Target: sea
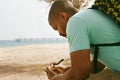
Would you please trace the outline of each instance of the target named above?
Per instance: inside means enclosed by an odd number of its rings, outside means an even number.
[[[63,38],[44,38],[40,39],[22,39],[8,40],[0,40],[0,46],[1,48],[10,47],[22,46],[27,45],[40,44],[56,44],[67,43],[67,39]]]

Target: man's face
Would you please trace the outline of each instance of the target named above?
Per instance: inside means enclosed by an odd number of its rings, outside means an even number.
[[[58,31],[60,36],[66,37],[66,29],[67,21],[63,20],[57,19],[58,20],[50,21],[49,22],[53,29]]]
[[[60,36],[66,37],[66,23],[61,23],[60,21],[57,25],[57,31],[58,31]]]

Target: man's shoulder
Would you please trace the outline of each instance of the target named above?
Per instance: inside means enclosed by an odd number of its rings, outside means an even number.
[[[90,13],[95,14],[100,14],[101,12],[97,10],[93,9],[89,9],[87,8],[83,9],[79,10],[80,11],[73,16],[80,16],[78,17],[83,16],[88,16],[92,14]]]

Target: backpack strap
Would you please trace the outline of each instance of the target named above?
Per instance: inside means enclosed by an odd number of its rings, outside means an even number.
[[[118,43],[110,43],[98,44],[91,44],[91,46],[95,48],[94,54],[93,63],[94,73],[97,73],[98,72],[97,68],[98,70],[98,66],[97,61],[98,57],[99,53],[98,55],[99,51],[99,47],[101,46],[105,47],[108,46],[106,47],[110,46],[108,47],[115,46],[120,46],[120,42],[116,42]]]

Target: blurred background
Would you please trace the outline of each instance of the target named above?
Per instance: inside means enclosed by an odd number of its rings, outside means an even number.
[[[47,3],[46,1],[34,0],[0,0],[0,47],[16,46],[21,45],[31,44],[46,43],[56,43],[62,41],[62,42],[64,41],[63,37],[59,36],[58,32],[53,30],[51,26],[48,23],[48,15],[49,9],[51,5],[51,3]]]
[[[56,38],[61,37],[56,33],[58,32],[56,32],[49,26],[47,18],[50,5],[51,4],[49,4],[44,1],[40,2],[39,0],[0,0],[0,40],[13,40],[17,38],[47,38],[45,37],[50,38]]]

